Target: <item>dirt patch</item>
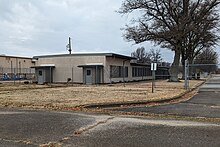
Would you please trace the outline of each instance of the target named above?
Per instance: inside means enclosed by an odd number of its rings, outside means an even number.
[[[51,108],[51,107],[59,109],[66,108],[73,108],[78,106],[91,104],[102,103],[110,103],[123,102],[136,101],[155,100],[168,99],[179,95],[185,92],[183,87],[184,83],[183,81],[177,83],[169,82],[162,80],[156,82],[156,86],[154,94],[151,91],[151,82],[126,83],[124,88],[124,84],[102,85],[97,86],[75,85],[70,85],[68,86],[64,85],[60,85],[56,87],[49,85],[40,85],[28,84],[26,85],[22,83],[12,83],[8,82],[6,83],[0,84],[0,105],[5,106],[25,107],[40,108]],[[194,88],[196,85],[201,84],[204,80],[190,80],[190,88]]]

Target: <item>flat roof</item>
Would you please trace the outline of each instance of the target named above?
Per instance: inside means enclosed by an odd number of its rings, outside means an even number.
[[[136,58],[124,55],[113,53],[80,53],[74,54],[75,53],[71,54],[66,54],[50,55],[34,56],[33,58],[37,59],[40,58],[49,58],[58,57],[62,57],[77,56],[99,56],[114,57],[119,58],[133,60],[131,59],[136,59]]]
[[[0,57],[13,58],[26,59],[33,59],[30,57],[24,57],[16,56],[12,56],[8,55],[10,56],[6,55],[0,55]]]
[[[38,66],[33,66],[30,68],[51,68],[49,67],[54,68],[55,68],[55,64],[41,64]]]

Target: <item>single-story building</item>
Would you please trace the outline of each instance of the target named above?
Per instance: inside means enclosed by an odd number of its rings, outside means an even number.
[[[144,80],[152,78],[150,68],[150,66],[144,65],[140,65],[130,62],[136,58],[123,55],[112,53],[88,53],[84,54],[65,54],[55,55],[35,56],[32,58],[36,60],[36,65],[32,67],[36,69],[36,77],[39,84],[50,83],[63,83],[70,82],[75,83],[94,84],[109,83],[116,82]]]

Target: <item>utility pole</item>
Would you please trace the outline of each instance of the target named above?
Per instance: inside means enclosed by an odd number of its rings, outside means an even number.
[[[71,47],[71,38],[69,36],[69,42],[68,47],[69,51],[68,49],[70,55],[72,50]]]

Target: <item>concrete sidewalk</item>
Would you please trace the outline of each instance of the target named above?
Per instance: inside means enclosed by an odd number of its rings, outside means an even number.
[[[220,91],[220,75],[212,75],[212,76],[206,83],[201,86],[199,91],[201,92],[201,91],[205,92],[203,91],[210,91],[215,92],[216,91]]]

